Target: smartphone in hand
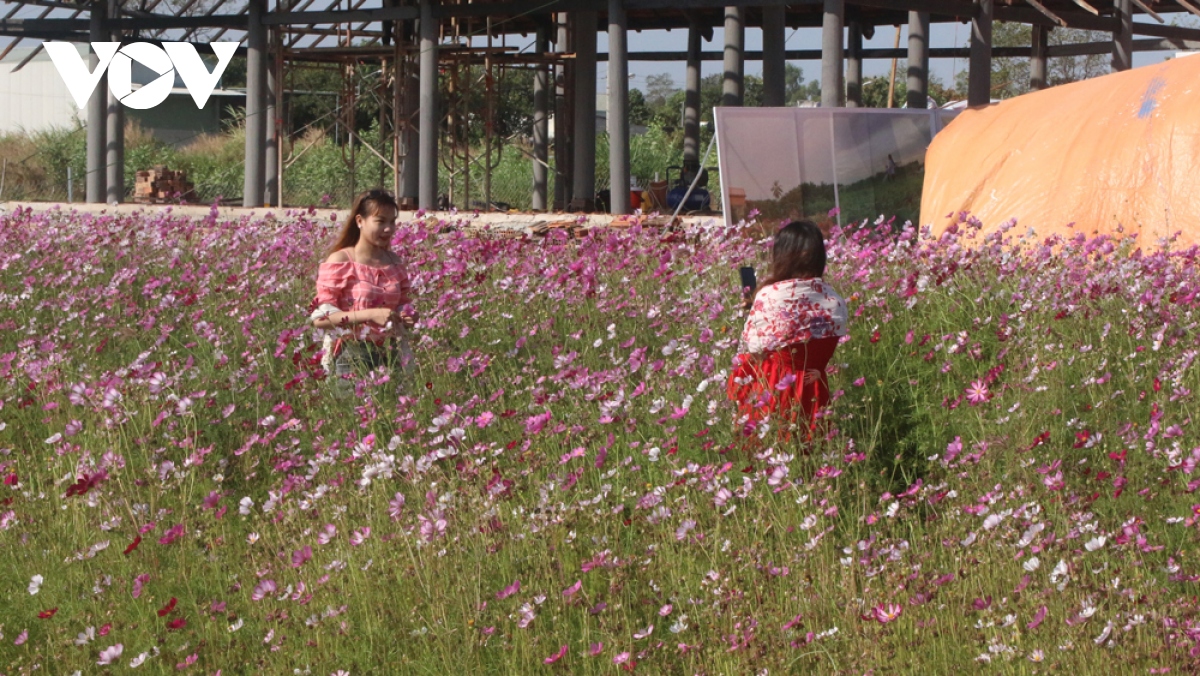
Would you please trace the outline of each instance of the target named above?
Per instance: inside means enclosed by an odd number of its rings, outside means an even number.
[[[749,288],[751,292],[755,291],[757,287],[756,272],[754,267],[744,266],[739,268],[741,287],[744,289]]]

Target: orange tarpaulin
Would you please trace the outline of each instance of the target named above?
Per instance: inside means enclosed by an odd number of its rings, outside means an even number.
[[[1200,55],[1180,57],[1158,64],[1027,94],[990,106],[965,111],[934,138],[927,153],[920,223],[931,224],[937,234],[954,222],[946,216],[966,210],[982,222],[986,233],[1016,217],[1018,234],[1033,226],[1038,235],[1085,233],[1089,235],[1139,232],[1139,241],[1153,246],[1158,239],[1181,231],[1180,244],[1200,243]]]

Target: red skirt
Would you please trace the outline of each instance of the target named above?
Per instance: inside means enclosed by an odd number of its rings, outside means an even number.
[[[825,370],[839,342],[839,337],[830,337],[792,345],[754,357],[748,354],[739,354],[727,387],[728,397],[737,403],[739,412],[755,423],[774,416],[780,423],[805,423],[808,430],[806,438],[810,440],[816,425],[816,413],[829,402],[829,389]],[[805,374],[808,370],[818,372],[813,382],[805,383]]]

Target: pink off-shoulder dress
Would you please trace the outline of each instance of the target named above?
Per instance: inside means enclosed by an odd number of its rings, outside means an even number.
[[[351,260],[340,262],[325,262],[320,265],[316,285],[316,310],[311,314],[314,320],[339,311],[344,312],[380,308],[387,308],[398,311],[411,302],[411,281],[404,267],[399,264],[377,267],[352,261],[352,251],[346,250]],[[328,356],[335,356],[340,350],[342,342],[348,338],[372,343],[380,346],[384,345],[389,334],[386,329],[371,322],[364,322],[345,329],[350,333],[342,336],[332,348],[326,350]],[[407,342],[402,334],[402,345]]]

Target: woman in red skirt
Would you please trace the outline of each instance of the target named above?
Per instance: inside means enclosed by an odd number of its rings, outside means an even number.
[[[772,416],[782,426],[797,424],[806,428],[805,440],[812,439],[817,411],[828,403],[829,395],[826,368],[841,337],[847,335],[848,314],[845,300],[823,280],[826,258],[823,234],[813,222],[795,221],[780,229],[774,239],[770,274],[754,297],[741,339],[738,356],[728,386],[728,395],[737,403],[742,422],[752,426]]]

